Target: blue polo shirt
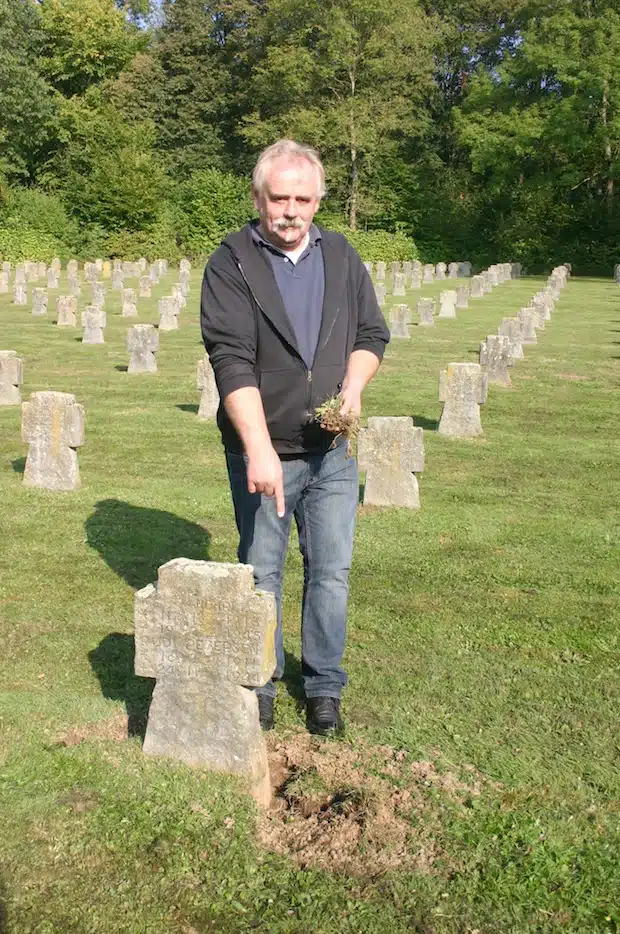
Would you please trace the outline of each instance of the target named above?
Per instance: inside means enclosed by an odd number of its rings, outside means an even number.
[[[259,249],[264,249],[269,260],[288,316],[294,331],[301,357],[309,370],[311,369],[316,351],[321,323],[325,286],[323,257],[320,245],[321,236],[316,226],[312,224],[309,230],[309,243],[295,264],[285,253],[263,238],[256,225],[252,227],[252,236]]]

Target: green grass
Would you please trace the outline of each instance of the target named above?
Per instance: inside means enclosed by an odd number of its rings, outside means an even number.
[[[180,331],[162,334],[156,376],[128,376],[124,334],[137,319],[121,319],[118,293],[110,293],[105,346],[81,346],[77,330],[56,329],[53,297],[46,320],[0,296],[1,348],[19,351],[25,366],[24,399],[41,388],[73,392],[86,409],[86,444],[78,451],[83,485],[77,494],[54,494],[23,488],[19,407],[0,409],[0,622],[2,665],[0,692],[0,927],[17,934],[192,934],[210,931],[291,934],[358,932],[615,932],[620,930],[619,448],[620,290],[605,280],[570,280],[547,327],[512,370],[513,389],[491,387],[481,415],[486,438],[464,443],[439,437],[438,371],[450,361],[475,361],[479,343],[541,287],[541,280],[510,281],[431,329],[412,327],[412,340],[392,342],[379,375],[366,392],[364,415],[410,415],[425,428],[426,470],[420,479],[421,511],[360,509],[353,571],[346,666],[351,679],[344,701],[348,744],[389,745],[458,773],[471,764],[490,780],[483,794],[463,804],[431,788],[425,792],[438,847],[444,855],[431,873],[397,870],[366,878],[299,868],[290,858],[259,847],[254,806],[235,781],[142,757],[139,735],[120,743],[111,726],[128,712],[131,732],[139,733],[149,687],[131,674],[133,591],[155,579],[158,565],[176,556],[235,561],[236,537],[221,446],[215,424],[198,422],[195,369],[202,350],[197,322],[200,270],[196,270]],[[285,611],[292,679],[277,700],[278,731],[283,738],[300,725],[295,660],[299,658],[300,557],[292,547],[287,564]],[[170,290],[171,275],[148,300],[139,300],[139,322],[157,322],[156,299]],[[408,296],[409,301],[441,291],[436,283]]]

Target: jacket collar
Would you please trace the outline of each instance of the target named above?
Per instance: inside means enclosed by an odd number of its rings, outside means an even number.
[[[247,224],[243,229],[228,236],[223,242],[231,251],[246,283],[264,314],[297,355],[301,357],[293,328],[284,306],[269,260],[253,240],[251,224]],[[322,251],[324,264],[325,284],[322,318],[315,358],[330,334],[339,311],[340,299],[347,280],[346,259],[346,242],[339,236],[331,233],[318,225],[313,225],[320,237],[319,246]]]

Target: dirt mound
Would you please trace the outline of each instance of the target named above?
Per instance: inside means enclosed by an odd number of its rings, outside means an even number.
[[[273,807],[260,818],[259,832],[262,845],[276,852],[288,855],[303,867],[313,866],[360,876],[375,876],[392,869],[407,868],[430,873],[439,871],[437,865],[441,856],[443,872],[449,862],[435,840],[439,824],[441,797],[464,804],[467,798],[480,793],[484,778],[469,767],[467,782],[450,772],[440,773],[433,762],[410,762],[406,752],[387,747],[326,741],[303,733],[282,741],[269,737],[269,762],[274,795]]]

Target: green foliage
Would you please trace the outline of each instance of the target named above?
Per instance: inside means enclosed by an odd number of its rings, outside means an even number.
[[[417,248],[413,239],[401,232],[392,233],[384,230],[358,230],[354,231],[347,227],[329,224],[330,229],[334,229],[343,234],[360,255],[364,261],[374,262],[379,261],[391,262],[396,261],[411,261],[419,258]]]
[[[0,223],[0,259],[15,262],[25,259],[49,262],[56,256],[67,259],[67,250],[64,244],[51,235],[39,230],[35,230],[22,224],[5,226]]]
[[[135,27],[131,27],[122,11],[117,8],[112,0],[44,0],[41,6],[41,26],[43,41],[40,63],[42,72],[56,89],[68,97],[85,92],[88,87],[118,74],[144,42]]]
[[[39,6],[31,0],[0,0],[0,174],[6,174],[9,178],[24,181],[32,179],[44,155],[51,136],[55,110],[51,90],[38,72],[37,55],[41,40]]]
[[[188,255],[199,256],[206,255],[213,251],[227,234],[243,226],[254,215],[249,180],[211,168],[195,172],[189,180],[179,185],[174,194],[174,200],[177,210],[177,224],[180,238]]]
[[[136,260],[143,256],[150,261],[164,257],[174,262],[186,254],[181,251],[176,241],[175,233],[167,219],[160,223],[137,231],[133,230],[120,230],[106,236],[101,244],[99,253],[91,251],[90,256],[100,255],[111,257],[117,257],[128,260]]]
[[[141,230],[156,223],[161,213],[165,186],[165,176],[153,147],[154,131],[152,125],[130,123],[96,91],[66,103],[64,109],[68,140],[66,147],[56,160],[55,171],[66,202],[84,225],[98,224],[110,231]]]

